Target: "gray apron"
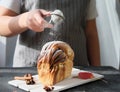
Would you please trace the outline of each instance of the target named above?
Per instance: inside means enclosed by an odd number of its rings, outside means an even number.
[[[86,24],[86,16],[88,5],[90,1],[88,0],[21,0],[21,13],[32,10],[37,9],[44,9],[52,11],[56,9],[60,9],[63,13],[65,17],[65,21],[57,28],[57,31],[55,31],[51,29],[45,29],[45,31],[43,32],[35,32],[31,30],[28,30],[22,33],[18,36],[18,39],[15,53],[14,58],[13,66],[16,67],[32,66],[36,66],[36,62],[39,55],[41,49],[43,45],[47,42],[55,40],[58,40],[66,42],[72,47],[75,53],[74,64],[75,65],[89,65],[87,57],[86,46],[86,41],[84,33],[84,29]]]

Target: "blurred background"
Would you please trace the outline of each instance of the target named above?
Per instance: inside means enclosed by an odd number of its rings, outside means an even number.
[[[117,69],[120,69],[120,0],[96,0],[97,5],[98,15],[96,22],[97,22],[97,26],[99,38],[100,44],[101,61],[101,66],[112,66]],[[8,66],[11,67],[12,65],[13,58],[15,46],[16,46],[16,40],[17,36],[7,38],[5,37],[1,37],[0,35],[0,67]]]

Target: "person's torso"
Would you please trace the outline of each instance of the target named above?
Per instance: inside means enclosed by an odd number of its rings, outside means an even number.
[[[21,13],[32,10],[37,9],[43,9],[53,11],[56,9],[58,9],[62,11],[65,17],[65,21],[56,29],[58,30],[47,29],[46,28],[44,32],[35,32],[31,30],[28,30],[23,33],[20,34],[19,39],[19,44],[22,45],[18,47],[21,48],[23,48],[18,51],[16,51],[16,54],[19,53],[19,58],[24,59],[25,57],[25,60],[23,61],[28,62],[25,64],[34,64],[30,62],[35,62],[43,45],[47,42],[55,40],[58,40],[66,42],[72,47],[75,52],[75,56],[74,65],[87,65],[88,63],[86,51],[86,45],[84,33],[84,29],[86,21],[86,16],[88,5],[90,1],[91,0],[21,0],[22,2],[22,9]],[[17,46],[16,49],[17,50]],[[32,57],[29,57],[30,56]]]

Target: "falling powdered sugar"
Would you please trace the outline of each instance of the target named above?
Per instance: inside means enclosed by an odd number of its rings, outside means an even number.
[[[51,18],[49,22],[50,23],[54,25],[53,29],[51,30],[55,30],[59,29],[59,26],[63,23],[65,18],[62,11],[57,9],[58,10],[54,10],[51,14]]]

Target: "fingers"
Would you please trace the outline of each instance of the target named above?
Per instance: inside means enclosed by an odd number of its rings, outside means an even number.
[[[53,25],[49,23],[45,20],[44,20],[43,16],[42,18],[39,14],[36,14],[35,17],[34,23],[35,23],[37,27],[40,27],[38,28],[42,31],[46,28],[53,28]]]
[[[31,11],[28,15],[27,24],[28,28],[32,29],[33,31],[40,32],[44,30],[46,28],[53,28],[53,25],[49,23],[45,20],[44,21],[44,17],[51,15],[50,14],[50,12],[43,10],[38,9],[40,10]]]

